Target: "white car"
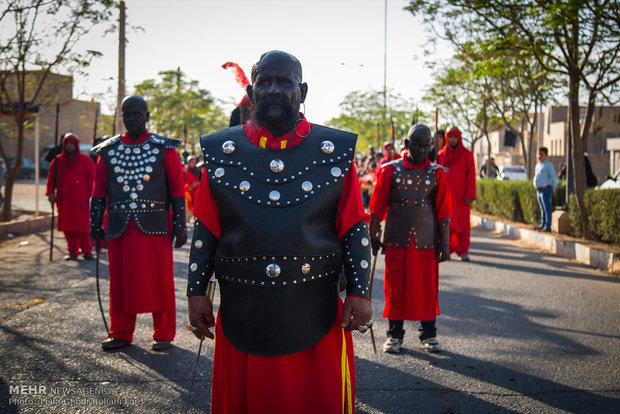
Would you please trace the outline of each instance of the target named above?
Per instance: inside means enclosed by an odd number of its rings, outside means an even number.
[[[599,186],[600,189],[609,189],[620,188],[620,171],[619,171],[612,177],[610,177]]]
[[[499,173],[496,179],[503,180],[527,180],[527,174],[524,166],[519,165],[515,166],[499,166]]]

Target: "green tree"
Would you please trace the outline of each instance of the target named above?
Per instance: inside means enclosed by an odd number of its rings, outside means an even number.
[[[2,214],[2,221],[8,221],[11,217],[11,206],[14,183],[22,163],[24,134],[25,129],[31,127],[37,112],[42,106],[59,102],[60,98],[54,90],[54,86],[47,81],[52,71],[58,69],[79,70],[88,66],[93,58],[101,54],[94,50],[81,51],[77,46],[79,40],[95,26],[109,20],[115,5],[113,0],[5,0],[0,7],[0,28],[2,35],[0,42],[0,106],[4,115],[0,135],[0,152],[7,169],[6,176],[5,199]],[[8,163],[8,149],[11,145],[16,147],[14,167]]]
[[[538,0],[512,0],[492,2],[480,0],[412,0],[407,8],[413,13],[422,15],[428,23],[435,25],[438,33],[442,32],[453,44],[469,38],[468,33],[459,32],[459,26],[476,27],[475,32],[488,39],[492,34],[500,38],[518,37],[520,41],[515,52],[524,51],[528,57],[536,60],[543,69],[556,76],[568,85],[569,128],[572,145],[572,162],[574,166],[574,187],[584,235],[590,239],[590,232],[586,225],[588,213],[584,200],[586,181],[584,154],[592,125],[596,104],[606,103],[613,104],[617,102],[620,91],[620,69],[619,60],[620,40],[620,3],[616,0],[578,0],[566,1]],[[586,102],[584,122],[580,122],[580,100]]]
[[[150,114],[149,126],[152,131],[166,136],[185,139],[190,144],[198,143],[200,135],[227,127],[228,121],[223,111],[218,105],[208,90],[200,88],[197,81],[187,79],[184,73],[178,69],[159,72],[161,80],[148,79],[135,86],[135,93],[144,97],[148,103]]]
[[[383,142],[391,139],[393,135],[395,141],[401,141],[414,121],[422,123],[429,121],[430,117],[418,111],[415,104],[412,100],[404,98],[399,94],[388,91],[388,100],[390,107],[386,110],[383,105],[384,100],[383,91],[373,90],[354,91],[346,95],[344,99],[340,104],[341,115],[326,122],[330,126],[356,133],[358,137],[358,149],[367,149],[369,145],[377,146],[379,150]],[[394,133],[391,132],[393,126]]]

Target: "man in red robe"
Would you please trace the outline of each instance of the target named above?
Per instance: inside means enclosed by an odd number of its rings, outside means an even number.
[[[461,130],[453,126],[447,133],[447,142],[438,154],[438,164],[448,168],[448,182],[452,198],[452,208],[450,228],[451,232],[450,253],[456,252],[460,257],[462,261],[471,261],[468,254],[470,243],[470,234],[471,230],[470,219],[471,204],[476,198],[476,171],[472,152],[465,148],[462,142]]]
[[[410,130],[405,143],[409,150],[402,159],[386,164],[380,174],[370,202],[371,221],[370,230],[373,253],[377,254],[380,247],[385,246],[385,276],[384,280],[385,306],[383,316],[389,320],[388,338],[383,347],[384,352],[393,353],[400,352],[404,337],[403,320],[421,321],[419,337],[423,350],[436,353],[440,350],[436,335],[435,319],[439,315],[438,298],[438,263],[447,259],[449,255],[450,199],[446,174],[442,168],[430,163],[428,156],[431,146],[431,132],[425,125],[415,124]],[[382,244],[378,236],[379,224],[386,217],[386,225]]]
[[[93,260],[92,247],[92,242],[89,236],[90,224],[90,217],[89,202],[92,192],[95,173],[95,167],[91,158],[79,152],[79,141],[76,135],[68,133],[62,138],[62,153],[58,155],[52,160],[48,174],[46,195],[52,204],[56,203],[58,211],[58,230],[63,231],[67,242],[67,249],[69,254],[65,256],[65,260],[77,260],[81,250],[85,260]]]
[[[370,287],[370,240],[353,159],[356,140],[355,134],[310,124],[298,110],[305,99],[308,84],[302,82],[301,63],[293,56],[280,50],[264,53],[252,69],[252,83],[246,90],[256,109],[254,119],[250,122],[200,137],[206,164],[195,207],[196,221],[191,245],[187,295],[190,326],[198,337],[214,338],[209,328],[215,326],[215,348],[210,410],[215,413],[353,413],[355,396],[352,330],[365,331],[371,322]],[[222,300],[216,318],[206,291],[213,271],[218,280]],[[338,294],[339,273],[344,264],[347,296],[343,304]]]
[[[152,313],[154,331],[152,349],[157,350],[167,349],[174,338],[176,329],[175,295],[173,275],[173,259],[171,241],[176,238],[175,247],[180,248],[187,239],[186,231],[183,168],[175,149],[182,141],[151,134],[146,128],[149,114],[146,102],[140,96],[129,96],[122,101],[122,112],[126,133],[108,139],[93,149],[99,156],[96,166],[96,177],[91,208],[91,235],[97,242],[105,236],[108,240],[108,250],[110,281],[110,334],[102,344],[102,350],[112,350],[132,343],[137,313]],[[103,218],[106,211],[108,220],[105,232],[103,226]]]

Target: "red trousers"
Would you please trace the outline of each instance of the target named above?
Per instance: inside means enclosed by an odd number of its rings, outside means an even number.
[[[452,228],[451,227],[450,242],[450,253],[456,252],[460,256],[464,254],[467,254],[470,246],[470,239],[471,225],[469,220],[466,220],[464,224],[464,228],[458,231]]]
[[[127,342],[132,342],[136,319],[137,314],[133,313],[123,313],[110,310],[110,337],[117,338]],[[176,328],[176,312],[152,312],[154,330],[153,339],[160,340],[166,340],[171,341],[174,339]]]
[[[76,256],[80,255],[80,248],[84,255],[92,254],[92,241],[89,235],[89,231],[64,231],[65,238],[67,242],[67,251],[72,254]]]

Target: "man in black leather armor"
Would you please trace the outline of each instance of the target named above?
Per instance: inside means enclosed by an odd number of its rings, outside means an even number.
[[[409,152],[402,159],[389,163],[382,169],[370,202],[371,221],[370,230],[372,247],[375,254],[385,245],[385,307],[383,316],[389,319],[388,338],[383,347],[384,352],[399,353],[405,334],[403,327],[404,320],[421,321],[420,334],[421,347],[427,352],[436,352],[440,350],[436,335],[435,320],[438,313],[438,263],[449,258],[450,216],[450,194],[448,190],[446,174],[442,167],[430,163],[427,157],[431,146],[431,130],[424,125],[416,124],[410,130],[405,144]],[[378,237],[379,224],[385,216],[386,220],[383,244]]]
[[[161,350],[168,348],[175,335],[176,321],[173,266],[171,241],[176,238],[175,247],[180,247],[187,241],[183,168],[175,148],[181,144],[181,140],[162,137],[147,131],[146,126],[149,116],[147,104],[141,96],[129,96],[122,101],[122,114],[127,132],[108,139],[92,149],[99,155],[96,167],[95,185],[91,202],[91,237],[98,243],[105,237],[108,241],[108,249],[110,280],[110,335],[102,344],[102,349],[109,350],[128,345],[132,341],[137,313],[153,313],[154,331],[152,349]],[[107,211],[107,227],[104,231],[104,215]]]
[[[345,407],[354,408],[354,375],[351,330],[365,331],[371,322],[370,289],[370,244],[367,222],[353,161],[357,135],[309,123],[298,110],[307,93],[307,84],[302,82],[302,64],[293,56],[280,50],[264,53],[252,69],[252,83],[246,91],[256,109],[251,122],[200,137],[206,165],[194,211],[196,219],[191,247],[187,294],[190,325],[197,337],[214,337],[208,328],[215,326],[215,348],[211,412],[339,412]],[[216,321],[213,314],[212,303],[205,294],[212,272],[219,282],[221,302]],[[339,297],[339,275],[343,267],[347,282],[345,303]]]

